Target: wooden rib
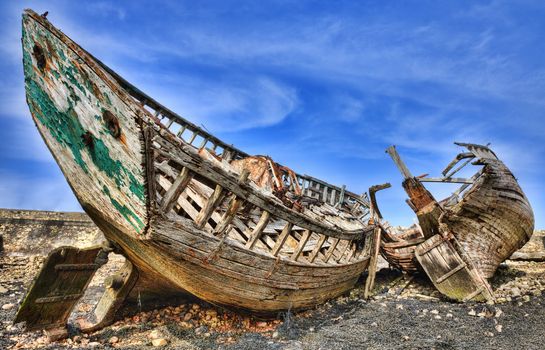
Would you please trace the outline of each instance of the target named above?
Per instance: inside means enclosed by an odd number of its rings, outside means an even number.
[[[230,201],[229,207],[222,217],[220,221],[213,232],[218,235],[223,234],[231,223],[238,210],[239,210],[242,203],[242,200],[236,197],[236,195],[232,195]]]
[[[340,253],[337,259],[335,260],[339,263],[343,258],[347,252],[348,251],[350,250],[352,241],[346,241],[345,240],[346,244],[343,248],[339,249]]]
[[[230,200],[230,205],[229,207],[216,227],[214,231],[215,234],[223,234],[227,229],[231,223],[234,217],[240,208],[244,200],[240,198],[233,194]],[[249,169],[243,169],[239,177],[238,182],[240,185],[247,181],[249,174]]]
[[[164,213],[168,213],[173,207],[177,199],[185,188],[189,183],[193,176],[193,174],[188,168],[184,167],[174,182],[165,194],[162,201],[161,210]]]
[[[326,263],[327,263],[333,254],[337,246],[340,241],[340,239],[336,238],[334,238],[333,242],[329,248],[325,256],[324,261]]]
[[[357,250],[357,244],[351,244],[351,248],[350,252],[345,260],[346,263],[349,263],[351,261],[355,254]]]
[[[311,235],[311,233],[309,230],[305,230],[302,236],[296,249],[292,255],[291,258],[292,260],[296,261],[300,255],[304,248],[307,242]]]
[[[293,227],[292,223],[288,222],[283,229],[271,252],[274,256],[277,256],[285,242],[289,235]]]
[[[310,263],[314,262],[314,261],[320,250],[323,245],[327,239],[328,238],[327,236],[322,234],[320,237],[320,238],[313,250],[309,256],[309,261]]]
[[[226,191],[220,185],[216,185],[213,193],[207,201],[199,213],[195,221],[196,225],[200,228],[204,227],[210,218],[216,208],[225,197]]]
[[[270,213],[264,210],[258,222],[254,228],[251,234],[249,239],[246,244],[246,248],[251,249],[252,249],[260,237],[264,229],[267,225],[269,221],[270,217]]]

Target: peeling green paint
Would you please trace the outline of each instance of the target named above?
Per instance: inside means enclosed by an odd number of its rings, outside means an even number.
[[[145,201],[145,189],[143,183],[137,179],[135,175],[125,168],[122,162],[111,157],[110,150],[104,140],[91,133],[92,146],[86,145],[81,136],[88,132],[81,123],[74,108],[81,99],[75,92],[74,87],[81,91],[85,97],[94,95],[92,90],[87,91],[78,81],[79,73],[77,67],[68,62],[68,67],[58,61],[58,70],[50,70],[53,78],[62,83],[68,91],[67,103],[69,107],[65,110],[60,110],[55,103],[42,87],[45,83],[41,76],[36,73],[33,66],[30,52],[32,51],[34,43],[28,36],[23,26],[23,63],[28,103],[32,113],[42,125],[48,129],[52,137],[61,145],[69,149],[73,156],[75,162],[86,174],[90,174],[89,164],[85,161],[83,154],[87,153],[95,167],[115,182],[117,189],[122,190],[127,189],[141,201]],[[112,197],[111,190],[107,186],[102,185],[101,191],[107,196],[112,204],[137,232],[141,232],[145,226],[138,216],[130,209]],[[94,119],[98,122],[103,119],[98,115],[94,115]],[[106,128],[109,132],[99,134],[110,138],[110,131]],[[111,104],[109,97],[103,92],[107,100]],[[65,54],[58,54],[65,60]],[[47,37],[50,33],[42,33],[43,35]]]
[[[136,214],[128,208],[117,201],[114,198],[113,199],[109,190],[106,186],[103,186],[103,191],[109,198],[112,204],[118,211],[133,227],[137,232],[141,233],[144,227],[144,224]]]

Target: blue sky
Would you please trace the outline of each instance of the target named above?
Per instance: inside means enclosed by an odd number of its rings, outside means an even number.
[[[354,192],[363,192],[371,185],[390,181],[394,187],[378,194],[383,213],[392,224],[409,225],[415,216],[405,204],[400,175],[384,150],[394,143],[414,174],[437,175],[458,151],[454,141],[490,144],[514,172],[534,207],[537,227],[544,228],[545,152],[545,4],[540,1],[410,1],[398,2],[376,1],[281,1],[269,2],[251,1],[3,1],[0,6],[0,169],[0,207],[63,210],[81,210],[77,202],[35,128],[25,104],[20,42],[22,9],[29,7],[41,13],[47,10],[52,23],[139,88],[182,115],[251,154],[266,154],[299,172],[306,173],[338,185],[345,184]],[[448,185],[435,185],[430,188],[439,198],[454,190]]]

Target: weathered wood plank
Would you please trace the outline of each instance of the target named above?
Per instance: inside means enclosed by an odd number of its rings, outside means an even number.
[[[177,199],[191,180],[193,176],[193,174],[188,168],[184,167],[172,185],[167,191],[163,197],[160,210],[164,213],[168,213],[173,207],[177,200]]]

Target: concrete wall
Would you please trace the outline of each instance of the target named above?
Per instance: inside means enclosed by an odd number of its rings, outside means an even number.
[[[67,245],[82,247],[99,244],[104,239],[102,234],[85,213],[50,212],[46,211],[0,209],[0,233],[3,237],[4,251],[7,254],[46,254],[52,249],[60,246]]]

